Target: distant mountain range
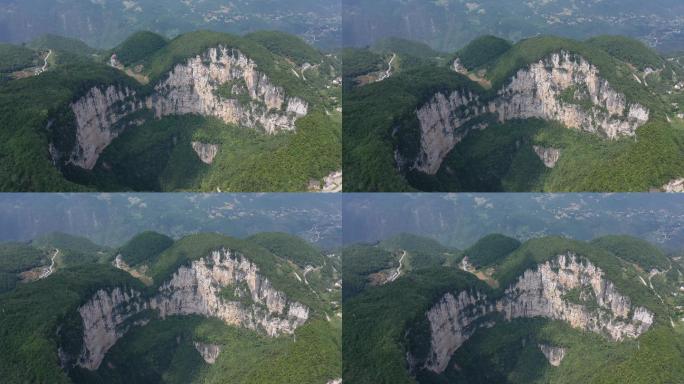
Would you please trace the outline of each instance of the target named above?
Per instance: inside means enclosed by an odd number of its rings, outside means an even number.
[[[345,0],[343,10],[343,40],[345,46],[363,47],[386,37],[401,37],[424,42],[441,51],[452,51],[462,47],[478,36],[490,34],[512,40],[516,40],[541,35],[552,34],[571,38],[582,39],[601,34],[618,34],[634,37],[663,52],[684,50],[684,4],[678,0],[658,0],[646,2],[637,0],[533,0],[529,1],[509,0],[448,0],[434,1],[412,0]]]
[[[339,47],[341,34],[341,5],[339,1],[314,0],[275,1],[271,0],[236,0],[228,2],[219,0],[80,0],[55,1],[33,0],[24,1],[8,0],[0,3],[0,42],[20,43],[29,41],[45,34],[55,34],[77,38],[96,48],[111,48],[136,31],[150,30],[168,37],[200,29],[206,29],[241,34],[267,29],[284,31],[298,35],[320,48],[327,49]]]

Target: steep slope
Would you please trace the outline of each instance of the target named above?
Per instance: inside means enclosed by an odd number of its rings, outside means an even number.
[[[605,37],[583,42],[551,37],[530,38],[513,45],[499,39],[484,37],[458,52],[451,63],[451,73],[433,65],[397,75],[396,83],[385,81],[366,90],[352,90],[345,97],[345,142],[352,142],[350,154],[345,153],[349,190],[399,190],[408,189],[454,191],[553,191],[646,190],[662,187],[684,171],[681,141],[682,130],[672,120],[673,112],[662,82],[672,85],[677,76],[670,64],[634,41]],[[382,157],[366,166],[365,160],[371,151]],[[646,49],[650,59],[635,60]],[[662,73],[657,81],[648,79],[654,72]],[[647,67],[646,62],[659,64],[656,68]],[[397,87],[401,81],[412,86]]]
[[[653,292],[639,283],[637,276],[648,275],[615,255],[590,244],[559,238],[541,238],[526,242],[508,256],[493,263],[498,288],[493,288],[473,276],[447,267],[418,269],[393,283],[368,289],[345,302],[345,323],[343,345],[345,356],[350,356],[344,367],[344,378],[359,383],[507,382],[520,383],[535,381],[558,383],[595,380],[599,382],[626,379],[636,383],[655,381],[664,383],[672,381],[679,374],[663,367],[680,366],[683,358],[677,351],[684,345],[680,325],[670,322],[671,304],[666,304]],[[611,367],[623,362],[629,367],[626,373]],[[661,356],[651,354],[656,350],[664,351]]]
[[[4,190],[58,190],[83,188],[106,190],[136,189],[143,190],[177,189],[210,190],[305,190],[311,180],[321,180],[339,167],[339,120],[335,115],[335,90],[326,88],[335,76],[335,58],[324,56],[294,37],[284,36],[265,47],[253,39],[205,31],[181,35],[167,43],[162,37],[148,32],[137,33],[99,61],[72,57],[69,62],[55,67],[47,75],[11,82],[0,90],[5,111],[14,115],[3,118],[2,127],[19,126],[18,130],[2,129],[8,141],[20,141],[22,145],[9,146],[1,151],[14,158],[22,153],[20,147],[33,142],[38,148],[29,151],[28,160],[9,161],[2,172],[15,175],[6,179]],[[293,39],[313,52],[319,61],[300,67],[284,56]],[[271,164],[283,163],[298,171],[274,172]],[[140,167],[140,152],[156,160]],[[21,113],[34,113],[33,120],[13,120]],[[41,99],[44,93],[55,94],[48,102]],[[29,179],[24,168],[34,168],[34,175]],[[122,148],[108,149],[121,140]]]
[[[334,316],[331,304],[293,276],[301,270],[255,243],[211,234],[197,234],[178,240],[149,264],[154,284],[142,284],[135,275],[107,264],[93,263],[64,268],[49,278],[20,287],[0,297],[5,310],[0,317],[4,332],[0,338],[2,361],[27,360],[24,365],[2,366],[3,377],[10,382],[37,381],[86,383],[91,382],[208,382],[212,383],[241,382],[324,382],[339,377],[340,352],[338,348],[341,322]],[[17,352],[15,346],[30,340],[36,340],[27,356]],[[267,363],[257,357],[264,354],[272,356]],[[30,355],[51,357],[36,361],[31,360]],[[328,288],[335,290],[330,278]],[[295,255],[299,250],[294,246],[291,250]],[[140,242],[130,242],[128,248]]]

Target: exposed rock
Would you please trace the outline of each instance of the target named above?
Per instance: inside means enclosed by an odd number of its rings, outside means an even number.
[[[458,73],[462,74],[467,75],[468,71],[466,67],[462,64],[460,58],[455,58],[452,64],[452,70]]]
[[[547,168],[554,168],[556,164],[560,157],[561,151],[555,148],[550,148],[538,146],[534,145],[533,148],[535,152],[543,162]]]
[[[535,63],[528,68],[519,70],[509,84],[498,92],[498,98],[489,105],[490,111],[498,114],[500,121],[515,119],[538,118],[560,122],[567,127],[604,135],[612,139],[621,136],[633,136],[637,128],[649,120],[649,110],[638,104],[628,104],[624,95],[614,90],[606,80],[600,77],[598,69],[580,56],[561,51]],[[562,100],[562,93],[572,87],[577,88],[575,98],[582,96],[593,106],[588,111],[584,106]]]
[[[128,115],[142,108],[140,101],[136,100],[135,92],[125,87],[110,86],[103,90],[94,87],[83,97],[70,105],[76,120],[76,145],[72,152],[68,162],[84,169],[92,169],[96,163],[100,154],[126,127],[136,125],[136,121],[125,121]]]
[[[201,343],[199,342],[194,342],[193,344],[204,360],[209,364],[214,364],[217,358],[221,351],[221,347],[218,345]]]
[[[538,346],[551,365],[556,367],[560,366],[561,363],[564,358],[566,353],[566,349],[561,347],[556,347],[545,344],[539,344]]]
[[[343,180],[342,175],[342,171],[337,171],[331,173],[324,178],[322,182],[314,179],[310,180],[308,190],[312,192],[335,193],[342,192],[342,187]]]
[[[147,305],[141,297],[141,293],[133,290],[126,292],[116,288],[111,291],[100,290],[85,304],[79,310],[83,323],[83,348],[77,363],[81,367],[91,370],[96,370],[100,365],[107,351],[128,331],[129,325],[125,321],[146,309]]]
[[[326,384],[342,384],[342,378],[338,378],[338,379],[329,380]]]
[[[138,97],[135,92],[125,87],[109,86],[104,89],[94,87],[70,106],[76,117],[76,146],[72,151],[69,163],[87,169],[93,169],[101,152],[127,127],[142,124],[142,120],[127,119],[132,113],[142,110],[152,111],[156,118],[172,115],[194,114],[217,117],[227,123],[265,131],[270,134],[295,130],[295,121],[308,113],[308,103],[297,97],[287,97],[283,88],[272,84],[269,78],[263,73],[258,71],[256,63],[237,50],[218,46],[175,66],[164,80],[154,86],[154,93],[144,98]],[[234,84],[232,90],[243,92],[245,97],[219,95],[219,86]]]
[[[435,174],[441,165],[442,161],[451,149],[466,136],[469,131],[463,127],[474,118],[487,112],[480,103],[478,97],[469,92],[454,91],[448,96],[438,92],[432,100],[418,110],[417,115],[421,130],[421,144],[419,157],[415,161],[414,167],[424,173]]]
[[[77,364],[89,370],[94,370],[98,368],[108,350],[133,326],[145,326],[149,319],[139,319],[146,310],[157,312],[162,319],[172,315],[199,315],[221,319],[227,324],[263,332],[272,337],[284,334],[291,334],[309,318],[309,309],[302,304],[288,299],[285,294],[274,289],[269,280],[261,275],[256,265],[242,256],[225,249],[214,251],[207,257],[192,262],[190,266],[180,267],[166,283],[159,287],[158,293],[149,299],[142,297],[140,292],[115,288],[110,291],[100,290],[85,304],[78,309],[83,321],[83,348]],[[223,287],[235,287],[241,296],[250,297],[247,301],[230,301],[219,295]],[[246,292],[240,291],[240,283],[247,287]],[[135,320],[130,319],[138,314]]]
[[[220,147],[216,144],[203,143],[194,141],[191,143],[193,149],[197,154],[201,161],[207,164],[212,164],[215,157]]]
[[[676,179],[671,181],[662,187],[663,192],[674,193],[684,193],[684,178],[679,178],[681,179]]]
[[[480,327],[493,325],[482,318],[491,313],[501,313],[506,321],[518,318],[529,318],[540,317],[567,322],[572,327],[605,335],[616,341],[620,341],[626,338],[635,338],[647,331],[653,323],[653,313],[642,307],[633,306],[629,298],[620,294],[611,281],[605,279],[603,271],[585,259],[580,259],[572,253],[559,255],[554,259],[524,272],[517,282],[506,289],[503,297],[497,300],[492,300],[478,292],[459,292],[456,297],[450,293],[446,294],[425,314],[430,323],[431,341],[431,350],[422,367],[440,373],[445,370],[454,352]],[[584,290],[584,300],[595,300],[596,308],[573,302],[564,296],[572,290]],[[417,361],[413,356],[409,361]]]
[[[537,118],[559,122],[570,128],[593,133],[612,139],[624,136],[633,136],[638,128],[649,120],[649,110],[639,104],[627,102],[624,95],[614,90],[606,80],[600,77],[598,69],[580,56],[563,51],[549,56],[517,72],[508,84],[498,91],[495,97],[486,102],[471,94],[457,90],[448,95],[438,93],[424,105],[416,109],[421,131],[421,147],[417,158],[409,162],[413,168],[428,174],[434,174],[438,171],[445,156],[469,133],[471,120],[475,117],[489,113],[497,116],[500,122],[517,119]],[[452,65],[455,72],[463,69],[457,59]]]

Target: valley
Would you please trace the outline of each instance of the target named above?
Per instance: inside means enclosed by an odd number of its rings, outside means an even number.
[[[261,233],[242,239],[207,233],[196,233],[175,240],[154,232],[143,232],[118,248],[99,247],[85,239],[56,234],[30,245],[22,245],[23,253],[54,249],[40,261],[50,273],[33,282],[22,282],[0,294],[1,357],[0,371],[7,382],[35,381],[60,383],[121,382],[209,383],[230,382],[258,383],[277,382],[326,383],[340,378],[341,352],[338,347],[341,333],[340,278],[341,260],[339,254],[321,251],[300,238],[284,234]],[[9,262],[4,251],[17,255],[17,245],[1,244],[3,262]],[[13,264],[17,274],[32,265]],[[14,260],[24,263],[30,259],[25,256]],[[59,253],[61,262],[55,266],[54,259]],[[304,282],[296,279],[297,274],[305,276]]]
[[[684,151],[679,143],[681,135],[677,84],[684,71],[676,62],[660,56],[637,41],[615,36],[602,36],[582,41],[546,36],[524,39],[515,44],[487,35],[475,40],[454,54],[439,53],[417,43],[410,45],[396,38],[366,49],[349,49],[345,56],[360,61],[343,75],[348,79],[361,76],[376,65],[386,51],[399,56],[399,72],[372,84],[346,81],[344,97],[344,141],[350,149],[344,153],[346,190],[350,191],[539,192],[612,191],[675,191],[684,171]],[[367,161],[371,156],[376,160],[371,164]]]
[[[4,162],[2,190],[145,191],[306,191],[311,183],[340,185],[341,181],[325,181],[334,173],[341,173],[341,116],[338,105],[342,90],[334,83],[341,64],[334,55],[325,55],[296,37],[277,32],[255,32],[243,37],[205,31],[185,34],[170,40],[150,32],[138,32],[112,50],[100,51],[90,49],[91,55],[73,53],[81,43],[56,37],[39,42],[47,49],[43,69],[50,60],[55,62],[45,74],[39,67],[34,77],[9,81],[0,86],[0,98],[4,97],[3,136],[14,143],[23,142],[32,160],[28,162]],[[0,148],[5,156],[19,156],[22,152],[20,144]],[[43,88],[43,96],[33,90]]]
[[[372,281],[374,271],[398,264],[404,249],[409,250],[411,268],[394,281],[381,285],[367,284],[352,291],[345,286],[343,338],[344,379],[357,383],[377,383],[500,382],[511,383],[550,382],[554,383],[626,381],[636,383],[677,381],[681,368],[684,322],[671,320],[681,317],[681,297],[678,290],[684,279],[681,267],[657,248],[636,238],[609,236],[585,242],[559,237],[542,237],[522,242],[497,234],[486,236],[465,250],[449,249],[430,239],[404,234],[373,244],[353,244],[343,250],[345,265],[349,262],[355,267],[343,269],[344,281]],[[647,281],[649,276],[658,276],[660,288],[655,290],[641,284],[640,279]]]

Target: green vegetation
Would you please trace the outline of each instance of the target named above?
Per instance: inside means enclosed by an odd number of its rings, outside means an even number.
[[[46,34],[33,40],[26,45],[35,50],[49,50],[47,49],[78,55],[89,55],[96,54],[98,51],[79,40],[50,34]]]
[[[320,250],[316,249],[307,242],[299,237],[295,237],[285,233],[259,233],[248,238],[247,240],[263,247],[279,257],[293,262],[301,268],[308,266],[322,266],[325,262],[324,257]]]
[[[0,46],[0,73],[8,73],[29,67],[37,64],[37,56],[35,51],[24,47],[1,43]]]
[[[343,64],[343,86],[345,90],[353,88],[356,84],[356,78],[359,76],[382,70],[385,63],[384,56],[366,49],[346,48],[342,50],[341,57]]]
[[[684,127],[678,120],[666,119],[665,114],[673,115],[667,90],[672,88],[678,67],[675,63],[661,64],[652,68],[666,68],[660,73],[649,75],[648,85],[635,79],[635,66],[656,64],[636,61],[622,52],[646,48],[637,42],[615,41],[605,37],[583,42],[553,37],[537,37],[524,40],[512,46],[498,38],[482,37],[463,50],[473,52],[461,55],[474,61],[465,65],[473,69],[486,69],[483,81],[487,90],[439,65],[426,65],[397,73],[387,80],[345,92],[344,127],[345,191],[525,191],[645,191],[662,186],[684,172]],[[636,131],[635,137],[607,140],[597,135],[567,128],[558,123],[531,119],[499,123],[495,116],[487,114],[472,120],[459,129],[458,135],[468,134],[444,159],[436,175],[429,175],[410,168],[419,153],[421,136],[415,110],[426,103],[438,92],[448,95],[457,90],[475,93],[484,104],[522,68],[560,51],[580,55],[598,68],[600,76],[608,80],[613,88],[624,94],[630,103],[637,102],[649,108],[651,119]],[[597,110],[586,96],[586,91],[576,86],[567,89],[559,98],[564,102],[578,105],[587,110]],[[560,159],[553,169],[547,169],[534,152],[533,145],[561,149]],[[645,60],[664,59],[651,52],[646,56],[634,53]],[[473,125],[485,123],[489,126],[484,130],[472,130]]]
[[[625,261],[634,263],[645,270],[647,272],[654,268],[665,271],[671,266],[671,262],[665,255],[661,249],[645,241],[629,236],[606,236],[600,238],[594,239],[591,243],[614,254]]]
[[[384,241],[380,243],[381,247],[399,252],[405,250],[408,254],[408,259],[404,262],[409,265],[409,269],[438,267],[446,263],[448,256],[459,253],[459,251],[444,246],[435,240],[410,234],[401,234]]]
[[[476,69],[483,68],[490,66],[513,46],[509,41],[493,36],[482,36],[472,41],[467,45],[456,53],[456,57],[460,59],[461,64],[467,69],[471,71]]]
[[[356,383],[528,383],[533,382],[570,383],[584,382],[591,383],[675,383],[682,370],[684,338],[680,325],[672,327],[668,318],[671,309],[638,281],[641,273],[629,263],[596,245],[607,242],[604,238],[588,243],[557,237],[549,237],[530,240],[521,245],[515,240],[499,235],[489,235],[463,254],[476,250],[475,254],[490,256],[497,280],[501,283],[499,288],[491,288],[471,275],[448,267],[414,269],[394,282],[378,287],[365,286],[352,297],[344,297],[345,318],[343,331],[344,379]],[[526,270],[568,252],[587,259],[603,270],[605,277],[614,283],[619,292],[629,297],[633,305],[645,306],[655,313],[655,325],[636,340],[628,339],[616,342],[600,335],[575,329],[566,323],[539,318],[506,321],[498,315],[488,316],[477,321],[495,321],[496,325],[477,330],[454,354],[445,371],[439,375],[427,370],[407,371],[406,354],[410,351],[419,365],[430,349],[429,326],[425,314],[444,293],[475,289],[495,299]],[[355,270],[363,270],[363,260],[369,269],[386,261],[388,257],[377,252],[378,247],[356,245],[351,247]],[[567,354],[559,367],[550,366],[539,348],[539,344],[564,347]],[[592,308],[599,308],[591,288],[583,296],[578,288],[567,293],[564,299]],[[647,245],[638,240],[623,236],[624,254],[632,244],[636,254]],[[608,237],[610,244],[617,243],[617,237]]]
[[[319,62],[323,59],[323,55],[317,50],[305,42],[300,38],[296,36],[273,31],[260,31],[245,35],[245,38],[256,42],[265,47],[275,54],[289,59],[300,66],[305,63],[314,64]]]
[[[158,258],[161,253],[173,245],[174,240],[165,235],[150,231],[148,231],[137,235],[130,240],[125,245],[118,249],[117,253],[121,255],[124,261],[131,266],[135,266],[146,263],[152,263]]]
[[[485,236],[468,249],[464,251],[464,253],[472,264],[478,267],[485,267],[497,264],[503,260],[512,252],[516,250],[522,244],[516,239],[499,234],[493,234]]]
[[[167,40],[163,37],[152,32],[142,31],[132,35],[117,47],[112,50],[112,53],[116,54],[119,61],[124,65],[128,66],[141,61],[162,48],[167,44]]]
[[[20,286],[7,293],[0,293],[0,369],[4,382],[97,383],[276,383],[321,383],[341,376],[341,319],[334,316],[333,309],[328,302],[295,278],[289,262],[257,244],[288,250],[292,259],[312,257],[310,244],[279,234],[255,235],[248,240],[239,240],[215,234],[196,234],[176,241],[156,259],[148,258],[156,285],[148,288],[126,273],[100,261],[62,267],[48,278]],[[107,353],[97,372],[74,367],[64,370],[59,366],[58,347],[71,356],[79,356],[82,346],[82,321],[76,309],[98,291],[118,287],[125,291],[134,289],[146,295],[157,293],[156,288],[180,266],[202,257],[206,258],[211,251],[224,247],[234,250],[233,257],[244,257],[258,265],[259,273],[268,278],[276,289],[311,308],[310,319],[293,334],[273,338],[248,329],[229,326],[221,320],[196,316],[174,316],[162,319],[144,311],[144,318],[132,316],[129,323],[151,316],[149,325],[135,326]],[[146,255],[160,251],[170,239],[147,231],[136,237],[119,250],[129,255]],[[73,249],[94,250],[98,247],[84,240],[61,234],[52,234],[33,242],[47,248],[69,245]],[[222,350],[215,364],[206,364],[194,346],[194,342],[219,345]],[[238,286],[228,287],[222,293],[225,299],[238,299],[245,304],[251,304],[248,285],[244,282]],[[331,287],[331,276],[325,275],[326,287]],[[7,250],[23,248],[10,243]],[[240,297],[235,296],[235,288],[241,291]]]
[[[310,180],[318,180],[341,168],[341,117],[335,111],[341,97],[339,87],[327,88],[339,69],[338,59],[317,53],[315,67],[305,71],[306,79],[295,73],[291,59],[273,52],[295,55],[303,42],[288,36],[268,40],[268,48],[258,43],[265,37],[274,37],[278,33],[254,34],[248,38],[212,32],[202,31],[179,36],[167,43],[159,36],[146,32],[136,34],[114,50],[124,64],[143,63],[141,75],[151,81],[146,85],[103,63],[101,59],[67,52],[79,49],[71,41],[45,37],[35,44],[50,44],[61,49],[46,73],[30,78],[8,81],[0,87],[0,159],[0,190],[43,191],[131,190],[152,191],[190,190],[197,191],[305,191]],[[273,135],[262,134],[256,130],[227,125],[215,119],[195,116],[174,116],[156,120],[146,109],[121,120],[114,130],[139,119],[147,122],[134,130],[126,130],[104,151],[95,169],[90,172],[67,163],[76,141],[74,116],[68,105],[94,87],[126,86],[142,98],[151,93],[155,84],[166,76],[173,66],[219,45],[238,50],[255,62],[259,70],[268,76],[273,84],[284,88],[287,96],[297,96],[309,102],[309,115],[296,121],[297,131]],[[219,154],[211,167],[201,162],[189,143],[194,140],[220,144]],[[228,84],[218,91],[243,103],[252,102],[245,93],[234,95]],[[52,145],[53,152],[45,151]]]
[[[655,69],[662,67],[664,63],[663,59],[654,51],[639,40],[629,38],[622,36],[599,36],[585,41],[589,44],[597,47],[607,52],[611,55],[625,62],[632,64],[638,69],[642,71],[648,67]]]

